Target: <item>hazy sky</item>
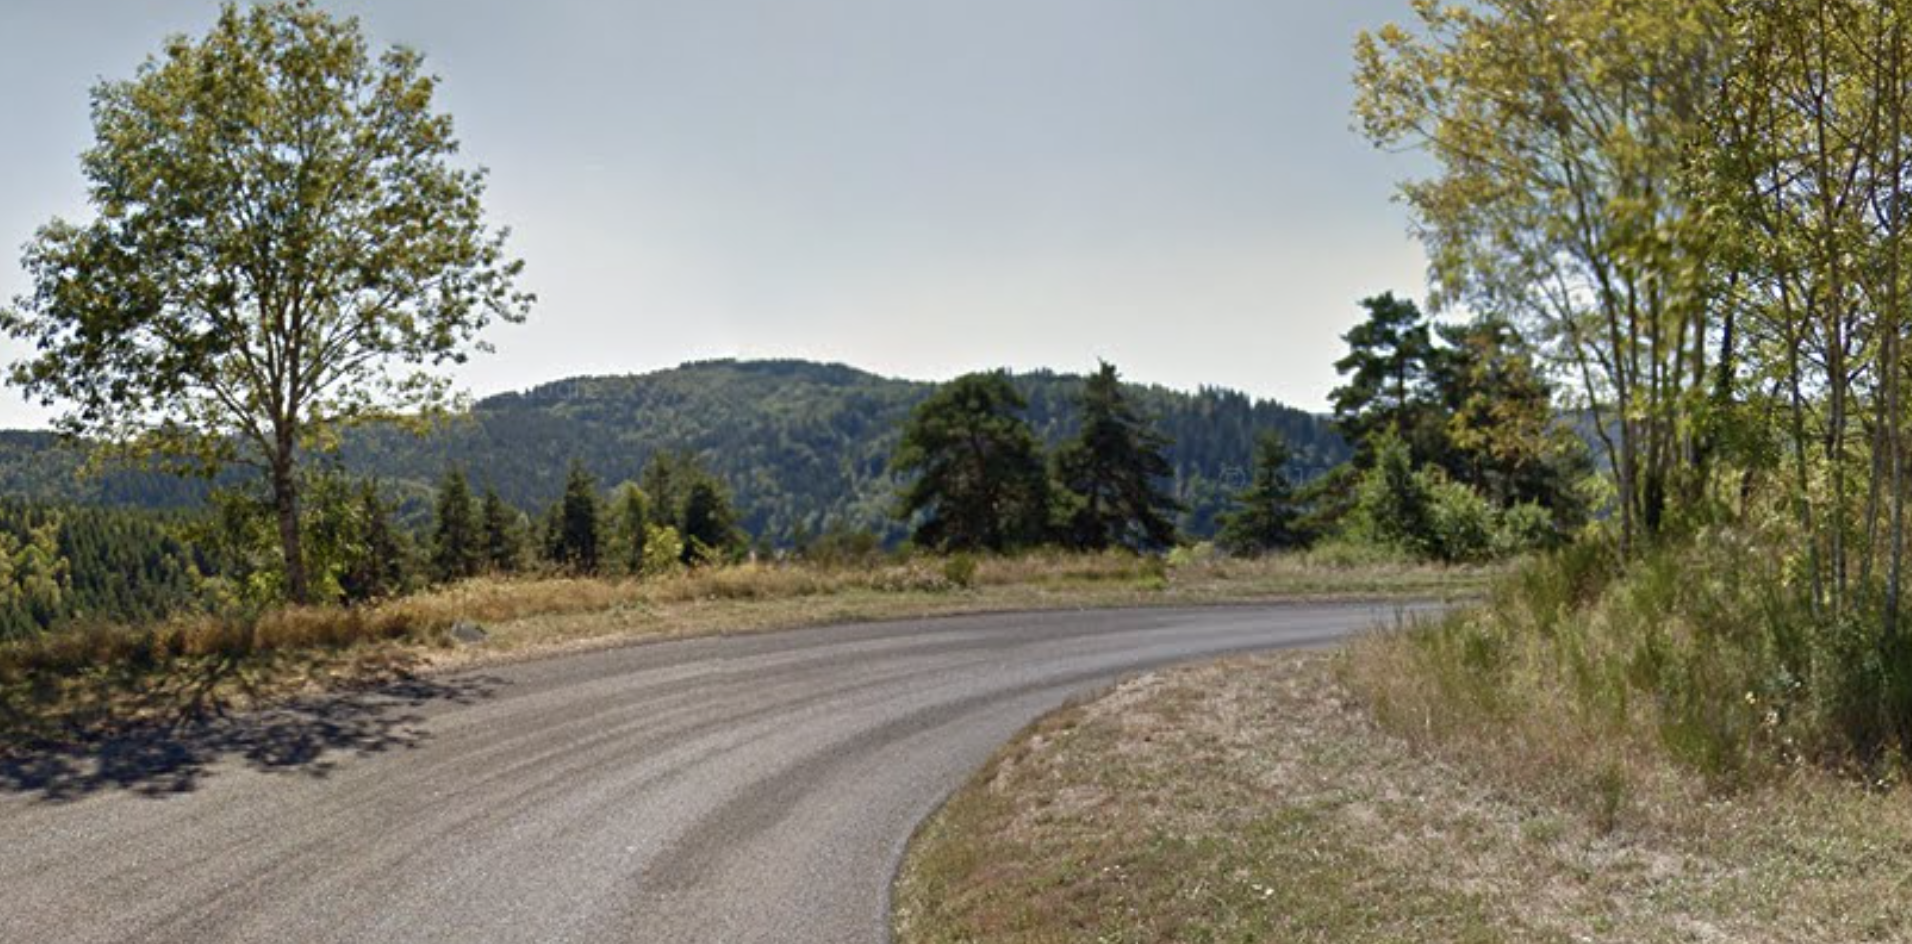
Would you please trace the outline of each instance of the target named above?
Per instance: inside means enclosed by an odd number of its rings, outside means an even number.
[[[683,0],[669,2],[334,1],[327,8],[361,15],[374,44],[412,44],[444,80],[440,105],[456,116],[467,159],[491,168],[490,213],[510,227],[539,303],[529,323],[493,333],[498,352],[467,367],[462,382],[479,395],[583,373],[633,373],[706,357],[799,357],[841,361],[889,375],[940,379],[979,367],[1086,369],[1106,357],[1133,379],[1182,387],[1223,384],[1318,410],[1359,297],[1389,289],[1420,295],[1425,264],[1390,196],[1407,159],[1376,153],[1349,126],[1351,43],[1357,30],[1404,17],[1408,0]],[[100,78],[124,78],[172,32],[204,33],[218,5],[198,0],[10,0],[1,6],[0,299],[24,290],[17,249],[50,217],[86,215],[76,156],[90,141],[86,92]],[[0,400],[0,426],[37,425],[44,417],[9,391]],[[16,360],[20,347],[0,340],[0,361]]]

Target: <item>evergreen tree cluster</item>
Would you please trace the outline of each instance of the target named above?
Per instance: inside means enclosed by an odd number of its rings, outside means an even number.
[[[570,462],[562,495],[548,507],[535,526],[489,486],[475,503],[462,471],[448,471],[438,490],[433,549],[434,578],[445,583],[489,572],[509,575],[538,566],[576,575],[639,576],[734,559],[742,554],[747,543],[725,487],[693,457],[685,454],[656,455],[642,473],[643,485],[628,481],[603,494],[597,479],[581,461]]]
[[[204,577],[217,572],[219,564],[183,537],[177,516],[136,510],[77,507],[53,508],[10,498],[0,499],[0,640],[34,634],[64,622],[150,620],[200,604]]]
[[[788,548],[833,531],[873,531],[884,544],[900,540],[908,530],[890,514],[902,483],[888,464],[910,412],[936,391],[938,385],[883,378],[846,367],[795,361],[713,361],[640,376],[577,379],[490,398],[421,437],[407,427],[374,425],[343,433],[339,464],[357,476],[374,479],[394,506],[395,519],[418,534],[430,533],[439,481],[448,468],[461,468],[495,489],[509,508],[541,511],[559,498],[567,481],[566,459],[576,457],[601,484],[638,481],[657,456],[693,455],[732,499],[736,526],[766,545]],[[1292,473],[1299,482],[1313,479],[1343,461],[1349,448],[1327,419],[1233,391],[1208,387],[1192,393],[1125,383],[1122,390],[1167,440],[1172,494],[1184,509],[1172,519],[1179,531],[1196,538],[1209,538],[1254,464],[1256,442],[1267,430],[1281,432],[1293,450]],[[151,472],[115,468],[85,479],[73,474],[86,458],[83,445],[63,445],[48,433],[0,433],[0,493],[56,504],[98,504],[177,509],[200,509],[209,497],[208,484]],[[1028,403],[1022,413],[1044,450],[1055,450],[1076,435],[1080,376],[1038,372],[1010,375],[1010,383]],[[641,481],[654,505],[675,507]],[[235,476],[212,483],[224,489],[242,485]]]
[[[1220,526],[1255,456],[1235,449],[1238,440],[1276,432],[1291,416],[1277,407],[1213,389],[1193,396],[1123,383],[1110,366],[1085,379],[1049,374],[991,374],[931,389],[819,365],[717,363],[621,382],[642,395],[599,397],[584,386],[536,403],[482,407],[467,419],[415,441],[374,430],[348,436],[341,456],[303,473],[301,518],[313,601],[358,605],[469,577],[539,571],[638,577],[740,558],[751,548],[801,547],[807,556],[866,562],[915,524],[928,524],[917,541],[930,546],[1011,548],[1046,542],[1080,548],[1165,546],[1199,513],[1203,535]],[[75,480],[82,449],[39,434],[0,434],[0,483],[19,482],[25,495],[9,499],[0,528],[0,634],[22,634],[83,620],[140,622],[185,609],[264,605],[284,599],[286,579],[269,498],[243,478],[196,483],[124,469]],[[877,449],[927,435],[902,429],[904,418],[953,403],[961,423],[980,422],[1008,445],[969,469],[948,465],[951,484],[992,481],[1009,469],[1013,484],[968,518],[938,526],[930,500],[919,504],[920,521],[894,519],[897,497],[920,487],[917,470],[903,470]],[[715,442],[707,449],[634,443],[616,460],[593,444],[565,468],[555,491],[538,486],[555,453],[594,440],[584,433],[623,423],[632,402],[652,403],[660,388],[673,392],[659,412],[679,431],[662,442]],[[744,428],[811,457],[782,467],[733,461],[767,445],[735,432],[721,439],[690,434],[712,416],[740,420],[760,409],[766,416]],[[1344,447],[1326,426],[1307,418],[1314,446],[1282,464],[1282,475],[1308,475]],[[768,512],[735,496],[781,494],[799,508],[795,491],[814,487],[807,512]],[[826,498],[821,484],[789,471],[833,465],[851,492]],[[450,443],[473,447],[467,459],[447,459],[427,475],[415,466]],[[127,510],[87,504],[128,498],[192,511]],[[519,429],[499,424],[506,415],[525,420]],[[72,502],[51,501],[64,487]]]
[[[1105,364],[1082,384],[1076,400],[1075,434],[1046,459],[1025,414],[1029,404],[1004,372],[969,374],[946,385],[917,408],[905,428],[892,466],[908,480],[897,514],[912,524],[915,544],[943,551],[1009,551],[1048,542],[1089,551],[1120,547],[1144,551],[1162,549],[1178,539],[1171,517],[1180,507],[1167,489],[1174,470],[1165,454],[1169,444],[1123,388],[1115,367]]]
[[[1526,340],[1505,320],[1487,316],[1466,323],[1434,324],[1414,302],[1386,294],[1362,301],[1368,317],[1344,336],[1350,352],[1335,365],[1345,380],[1331,395],[1336,423],[1356,449],[1349,470],[1320,479],[1308,497],[1315,514],[1304,526],[1316,530],[1339,530],[1355,538],[1425,558],[1450,561],[1482,560],[1560,541],[1587,520],[1589,508],[1580,486],[1593,471],[1589,450],[1577,430],[1554,410],[1555,391]]]

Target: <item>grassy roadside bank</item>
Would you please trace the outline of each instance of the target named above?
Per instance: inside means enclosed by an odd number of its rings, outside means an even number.
[[[1213,557],[1169,562],[1123,555],[1054,555],[952,562],[933,559],[865,566],[751,565],[707,569],[661,580],[475,580],[368,609],[283,610],[246,620],[194,618],[154,626],[77,629],[0,647],[0,750],[87,737],[116,726],[216,715],[284,697],[420,673],[645,640],[760,631],[834,623],[991,611],[1214,604],[1283,598],[1452,597],[1479,593],[1491,570],[1348,562],[1314,555],[1241,562]],[[477,646],[454,642],[449,629],[460,621],[481,625],[487,637]]]
[[[1281,654],[1148,674],[1041,721],[1001,753],[918,834],[897,887],[897,939],[904,944],[1101,942],[1912,941],[1912,901],[1906,896],[1912,841],[1912,805],[1903,791],[1873,791],[1806,768],[1785,781],[1694,803],[1699,776],[1664,767],[1613,804],[1595,792],[1577,797],[1525,790],[1499,754],[1435,751],[1382,725],[1352,682],[1363,653]]]

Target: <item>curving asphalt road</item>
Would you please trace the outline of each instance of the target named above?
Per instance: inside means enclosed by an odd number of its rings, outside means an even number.
[[[1327,644],[1392,617],[1391,607],[1279,605],[950,618],[667,643],[520,664],[333,698],[208,726],[0,765],[0,942],[697,942],[790,944],[887,941],[889,883],[913,827],[1017,729],[1068,698],[1135,670],[1238,651]]]

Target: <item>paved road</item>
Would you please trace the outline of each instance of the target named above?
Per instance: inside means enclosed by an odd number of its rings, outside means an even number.
[[[1237,651],[1323,644],[1392,616],[1385,607],[1298,606],[967,617],[647,645],[451,676],[232,721],[212,728],[107,745],[0,767],[0,942],[564,942],[884,942],[890,881],[912,828],[1020,727],[1070,697],[1142,668]]]

